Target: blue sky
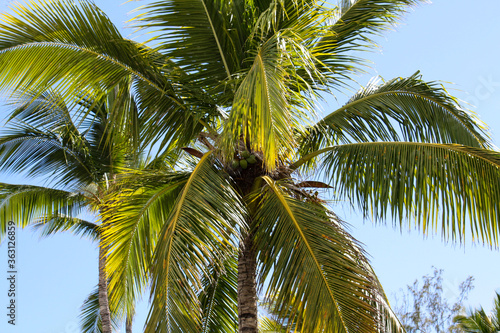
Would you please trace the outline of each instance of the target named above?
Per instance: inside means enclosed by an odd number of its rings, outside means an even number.
[[[382,49],[366,56],[375,63],[369,74],[356,79],[364,86],[372,76],[379,75],[386,79],[402,76],[408,76],[420,69],[425,80],[439,80],[455,83],[446,85],[450,93],[472,104],[479,117],[489,125],[496,145],[500,146],[500,40],[500,2],[496,0],[473,2],[466,0],[440,1],[420,6],[408,14],[395,31],[387,33],[379,42]],[[58,235],[43,240],[30,230],[18,232],[17,246],[19,267],[18,282],[18,325],[14,328],[6,324],[5,310],[0,311],[0,332],[78,333],[78,312],[84,299],[97,283],[97,245],[70,235]],[[351,231],[365,246],[372,259],[372,263],[390,299],[394,303],[393,294],[424,274],[432,273],[431,265],[444,269],[445,295],[454,298],[460,282],[470,275],[474,275],[476,288],[470,293],[469,305],[490,308],[495,290],[500,291],[500,253],[471,243],[469,238],[464,246],[443,243],[438,235],[425,238],[417,231],[398,231],[389,226],[374,226],[369,220],[365,221],[345,203],[340,203],[336,208],[337,213],[352,226]],[[118,7],[120,1],[95,0],[120,28],[129,17],[125,14],[142,2],[134,2]],[[336,108],[346,100],[347,96],[339,94],[336,99],[329,97],[323,107],[326,111]],[[6,278],[0,278],[0,309],[5,309],[7,300],[7,287]],[[146,308],[143,303],[137,315],[134,325],[136,333],[140,331],[146,316]],[[7,262],[6,247],[3,243],[0,247],[0,272],[6,271]],[[24,182],[20,178],[0,176],[2,182]],[[7,1],[0,1],[0,10],[5,10]],[[131,34],[129,29],[124,35]]]

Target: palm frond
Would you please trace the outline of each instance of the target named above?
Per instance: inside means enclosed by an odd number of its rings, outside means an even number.
[[[302,332],[301,328],[300,315],[295,315],[294,312],[295,311],[294,307],[299,308],[303,307],[303,304],[299,304],[300,300],[295,295],[291,295],[292,303],[295,305],[285,309],[278,304],[279,294],[273,295],[268,295],[264,300],[259,302],[259,306],[266,315],[259,315],[259,332],[263,331],[264,332]],[[289,293],[292,291],[288,290],[283,292]]]
[[[155,251],[151,270],[152,282],[151,292],[152,300],[152,307],[149,314],[146,332],[189,331],[198,331],[201,323],[201,309],[195,292],[201,289],[199,276],[208,275],[205,269],[219,258],[224,258],[227,252],[233,248],[238,239],[235,229],[243,224],[241,216],[244,210],[238,195],[232,188],[229,182],[214,168],[211,153],[207,153],[198,163],[176,201],[172,212],[158,212],[158,217],[164,222]],[[189,257],[184,254],[191,253]]]
[[[267,295],[276,295],[276,311],[279,316],[300,324],[302,332],[374,332],[377,328],[377,306],[380,295],[370,270],[366,269],[369,265],[358,243],[343,230],[339,221],[321,206],[295,199],[288,194],[286,188],[267,177],[263,177],[268,186],[260,196],[256,219],[259,224],[255,237],[260,259],[262,263],[262,281],[268,279],[269,283],[267,290]],[[395,332],[401,328],[395,327]]]
[[[364,0],[339,0],[335,13],[329,26],[329,33],[321,37],[314,47],[314,51],[322,62],[338,74],[337,79],[351,80],[353,72],[363,70],[359,65],[366,64],[364,60],[354,55],[354,51],[365,51],[375,46],[374,38],[380,35],[386,30],[391,29],[406,12],[412,7],[424,2],[426,0],[386,0],[382,1]]]
[[[397,78],[379,85],[374,81],[354,95],[344,106],[328,115],[315,125],[309,128],[303,139],[301,147],[305,154],[338,143],[377,141],[414,141],[444,143],[456,143],[476,147],[489,147],[488,138],[485,125],[471,112],[462,108],[455,99],[448,94],[437,82],[424,82],[418,72],[407,78]]]
[[[467,333],[474,333],[478,332],[483,333],[495,333],[496,331],[492,324],[490,319],[483,308],[475,311],[468,316],[459,316],[455,317],[453,321],[458,324],[463,331]]]
[[[103,230],[103,239],[111,245],[107,263],[108,271],[113,273],[110,275],[109,288],[112,292],[109,301],[115,308],[119,304],[126,303],[128,308],[142,294],[148,283],[147,277],[158,235],[166,216],[158,215],[172,210],[176,198],[187,180],[188,174],[184,173],[163,173],[158,171],[150,174],[131,175],[127,179],[123,176],[119,178],[120,185],[124,188],[121,192],[113,192],[105,200],[108,204],[102,215],[102,219],[106,221],[107,226]]]
[[[469,310],[467,315],[459,315],[453,318],[453,322],[457,324],[460,329],[464,332],[469,333],[497,333],[500,329],[500,293],[496,293],[493,310],[490,317],[482,307],[478,309],[474,310]]]
[[[238,316],[237,297],[238,277],[237,256],[236,251],[231,255],[227,256],[222,265],[218,263],[209,267],[210,276],[203,276],[202,283],[203,289],[200,295],[200,300],[202,311],[202,328],[200,333],[217,333],[236,332],[238,325]]]
[[[498,329],[496,330],[500,330],[500,292],[497,292],[496,295],[494,302],[493,312],[492,317],[492,321],[493,325]]]
[[[79,218],[74,217],[60,216],[47,216],[41,221],[34,223],[33,227],[39,231],[40,231],[41,235],[45,237],[57,233],[65,231],[69,231],[74,234],[83,237],[87,237],[94,241],[98,240],[100,237],[100,231],[99,226],[92,222],[87,221]]]
[[[124,39],[106,15],[90,1],[82,0],[78,2],[64,1],[43,1],[39,2],[29,1],[27,5],[17,4],[12,9],[18,15],[4,14],[0,15],[0,56],[1,62],[0,89],[20,93],[30,91],[44,92],[51,88],[67,100],[77,101],[83,95],[101,96],[123,78],[131,75],[157,89],[159,93],[164,93],[170,88],[158,85],[156,81],[158,74],[147,55],[149,50],[134,42]]]
[[[154,181],[148,183],[147,176],[143,177],[137,192],[130,197],[124,197],[127,201],[122,210],[119,208],[110,210],[109,229],[104,232],[106,241],[110,244],[109,264],[112,270],[118,270],[111,276],[110,289],[123,288],[123,283],[128,283],[130,288],[146,268],[152,279],[151,297],[152,304],[146,328],[146,332],[189,331],[199,331],[201,327],[201,309],[197,294],[201,289],[201,278],[204,274],[209,275],[207,267],[232,249],[237,241],[235,228],[242,223],[240,214],[243,209],[240,198],[234,191],[228,181],[213,165],[211,154],[207,153],[198,163],[191,174],[174,174],[160,185]],[[159,236],[150,239],[149,228],[155,229]],[[152,263],[147,251],[154,248]]]
[[[291,330],[289,330],[281,324],[275,320],[269,317],[265,316],[260,316],[259,319],[259,328],[258,332],[261,333],[284,333]]]
[[[205,107],[193,107],[184,103],[180,105],[168,94],[158,94],[158,90],[143,82],[137,82],[135,86],[135,93],[136,101],[139,111],[139,118],[142,121],[141,126],[142,130],[140,134],[142,145],[159,144],[158,151],[170,151],[188,145],[204,128],[200,121],[208,115],[213,118],[209,111],[207,114]]]
[[[53,179],[66,184],[70,187],[81,186],[97,180],[93,169],[94,165],[89,158],[85,140],[79,133],[69,132],[64,129],[60,131],[45,131],[26,125],[16,124],[16,126],[10,126],[0,138],[0,165],[3,171],[17,173],[22,172],[30,176],[36,176],[44,174],[53,174]]]
[[[88,108],[88,115],[80,115],[83,129],[83,134],[87,143],[88,154],[91,158],[93,163],[98,166],[96,175],[99,179],[105,174],[116,175],[126,168],[139,163],[140,156],[144,149],[140,143],[140,123],[139,114],[131,88],[132,83],[130,77],[123,80],[114,87],[103,99],[95,101],[87,98],[84,102]]]
[[[53,182],[57,180],[65,186],[77,185],[84,186],[92,182],[99,182],[106,173],[115,174],[127,164],[138,159],[141,149],[138,143],[140,139],[138,113],[130,88],[130,77],[121,82],[101,100],[95,100],[89,97],[84,97],[70,107],[59,94],[50,91],[40,94],[33,92],[18,96],[17,102],[18,106],[12,111],[9,120],[10,125],[0,137],[0,159],[5,171],[24,172],[32,176],[53,172]]]
[[[73,121],[70,111],[60,95],[49,90],[44,92],[27,91],[23,94],[14,93],[14,101],[10,104],[13,108],[9,115],[7,122],[24,124],[43,131],[57,131],[71,133],[78,133],[77,125]]]
[[[141,142],[141,130],[143,121],[139,116],[139,112],[137,104],[133,94],[133,82],[132,77],[128,77],[113,88],[106,97],[106,116],[105,127],[103,133],[106,133],[105,140],[96,138],[90,142],[104,141],[103,147],[108,147],[111,161],[127,160],[139,161],[139,155],[143,152],[144,148]]]
[[[323,155],[323,168],[340,197],[345,197],[358,204],[363,213],[381,221],[390,216],[401,228],[407,220],[410,227],[414,221],[416,227],[425,234],[440,231],[444,239],[464,241],[469,231],[474,239],[493,246],[498,246],[500,219],[500,192],[498,186],[500,179],[500,153],[493,151],[452,144],[414,143],[410,142],[372,142],[348,144],[325,148],[302,159],[295,167],[314,156]]]
[[[289,29],[299,33],[305,31],[301,29],[293,29],[298,27],[305,28],[304,20],[308,21],[317,19],[318,17],[313,15],[314,11],[323,7],[319,5],[317,0],[304,1],[288,0],[261,0],[254,3],[256,10],[253,18],[254,22],[252,22],[254,26],[252,33],[254,35],[267,36],[272,35],[277,32]]]
[[[98,294],[98,287],[96,287],[89,295],[84,302],[82,306],[80,315],[79,315],[81,323],[81,333],[102,333],[102,326],[100,314]],[[114,329],[118,330],[120,323],[115,313],[111,312],[112,313],[111,320],[112,325]]]
[[[200,0],[188,2],[176,0],[166,2],[156,1],[143,7],[144,13],[136,17],[136,23],[139,27],[154,31],[158,36],[158,42],[164,42],[158,45],[159,50],[171,58],[190,75],[192,83],[209,90],[216,95],[231,87],[219,83],[232,79],[232,75],[238,72],[243,59],[244,44],[249,35],[248,26],[244,24],[243,17],[248,6],[245,1]]]
[[[228,156],[237,148],[241,138],[253,150],[263,152],[265,165],[268,170],[272,170],[276,167],[277,156],[282,155],[283,159],[292,151],[295,141],[292,134],[292,115],[289,108],[284,83],[284,73],[281,67],[277,39],[272,39],[265,43],[255,56],[252,68],[238,89],[231,113],[224,126],[224,143]]]
[[[15,221],[18,226],[24,227],[30,224],[39,223],[44,223],[57,216],[66,216],[70,218],[76,217],[87,203],[87,199],[82,194],[38,186],[24,185],[17,185],[0,183],[0,220],[1,225],[0,234],[5,233],[7,221]]]

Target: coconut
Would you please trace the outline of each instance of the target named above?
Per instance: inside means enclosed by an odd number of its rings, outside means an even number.
[[[247,159],[246,157],[246,161],[250,164],[254,164],[258,161],[257,160],[255,155],[250,155]]]
[[[239,163],[242,169],[246,169],[248,166],[248,162],[245,160],[241,160]]]

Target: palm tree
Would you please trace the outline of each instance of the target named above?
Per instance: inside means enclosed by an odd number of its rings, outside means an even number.
[[[108,280],[106,270],[107,246],[103,243],[102,232],[106,220],[101,225],[81,219],[79,215],[84,209],[101,215],[106,208],[104,196],[114,188],[113,180],[133,158],[133,140],[124,136],[123,125],[132,121],[135,105],[129,94],[129,87],[125,83],[110,92],[105,101],[98,102],[84,98],[76,105],[70,108],[58,94],[47,92],[40,95],[33,93],[19,97],[18,106],[8,120],[9,127],[0,138],[0,166],[4,172],[23,172],[29,176],[42,177],[49,187],[0,183],[0,214],[3,231],[8,220],[15,220],[20,226],[33,225],[41,229],[44,236],[60,231],[70,230],[99,242],[99,281],[98,286],[85,302],[82,311],[82,332],[109,332],[118,325],[119,304],[113,304],[111,314],[108,299]],[[129,306],[127,310],[127,327],[131,327],[131,315],[134,309]],[[116,113],[118,108],[122,109],[118,117]]]
[[[491,316],[488,316],[483,308],[478,309],[469,312],[467,316],[460,315],[455,317],[454,321],[464,332],[469,333],[498,333],[500,330],[500,294],[496,292],[496,296]]]
[[[56,91],[69,101],[80,101],[82,91],[97,101],[122,78],[131,76],[138,115],[142,122],[141,141],[173,163],[133,173],[116,180],[121,192],[108,193],[103,235],[109,254],[110,288],[115,295],[126,295],[127,290],[143,289],[151,281],[151,306],[146,332],[204,332],[231,327],[242,332],[257,332],[257,290],[261,288],[266,296],[274,295],[276,318],[305,332],[351,332],[400,331],[400,325],[392,315],[382,289],[360,245],[346,232],[344,223],[328,208],[316,189],[333,190],[337,197],[349,200],[367,216],[384,221],[391,218],[398,226],[414,225],[425,233],[440,230],[445,239],[463,241],[469,229],[473,237],[493,246],[498,244],[500,212],[500,155],[491,148],[482,124],[451,97],[438,82],[425,82],[419,74],[364,86],[342,107],[317,120],[313,109],[320,94],[348,86],[354,73],[363,69],[364,61],[356,56],[374,45],[373,38],[392,26],[418,0],[343,0],[333,7],[318,1],[284,0],[204,0],[194,1],[170,0],[148,3],[135,21],[138,27],[156,36],[145,45],[126,40],[93,3],[43,2],[25,7],[17,4],[17,16],[4,15],[0,27],[0,89],[7,91]],[[177,158],[182,147],[186,153]]]

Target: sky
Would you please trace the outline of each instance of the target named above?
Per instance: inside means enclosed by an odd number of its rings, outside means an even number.
[[[411,75],[419,69],[425,80],[442,80],[451,94],[472,105],[471,107],[490,128],[494,143],[500,147],[500,23],[500,0],[485,0],[474,2],[468,0],[436,1],[432,4],[424,4],[412,10],[392,32],[388,32],[379,40],[380,50],[365,56],[374,63],[368,74],[356,78],[360,85],[366,85],[371,77],[378,75],[386,79]],[[7,247],[5,243],[0,244],[0,310],[0,332],[73,333],[79,332],[79,309],[85,298],[97,283],[97,246],[89,241],[66,233],[42,239],[32,230],[18,230],[17,241],[17,323],[15,327],[7,324]],[[345,202],[335,205],[336,213],[351,225],[351,233],[365,245],[373,266],[393,306],[398,291],[422,276],[432,273],[432,266],[444,270],[444,295],[452,299],[457,296],[458,285],[470,275],[474,277],[475,288],[469,295],[468,306],[490,309],[495,291],[500,292],[500,252],[472,244],[469,237],[464,245],[444,243],[438,235],[425,237],[416,230],[398,230],[389,225],[375,225],[369,220],[365,220]],[[132,2],[119,6],[122,1],[94,0],[108,14],[118,27],[125,27],[125,21],[132,17],[128,12],[142,3]],[[323,105],[324,113],[341,106],[352,92],[327,98]],[[135,333],[141,331],[147,314],[146,302],[142,301],[134,322]],[[0,175],[0,182],[22,183],[26,181],[19,177]],[[4,11],[8,2],[0,0],[0,11]],[[131,29],[122,31],[125,36],[131,33]]]

